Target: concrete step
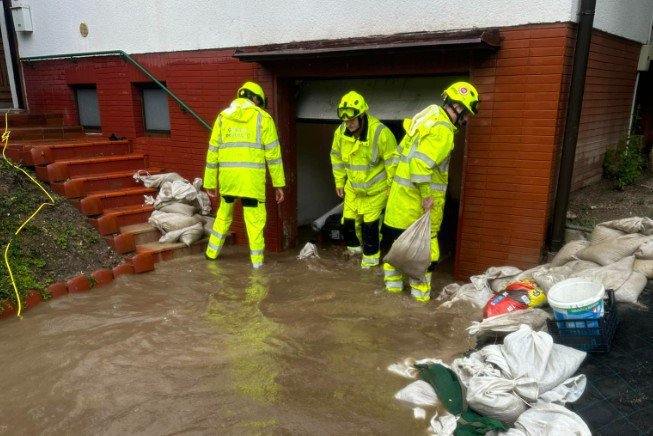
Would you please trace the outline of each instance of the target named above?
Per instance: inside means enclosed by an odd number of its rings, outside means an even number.
[[[50,144],[36,145],[30,148],[25,160],[25,164],[32,166],[49,164],[59,160],[65,160],[106,156],[125,155],[130,153],[131,149],[130,143],[126,140],[116,141],[102,140],[91,142],[85,140],[77,142],[74,141]]]
[[[148,222],[137,224],[132,225],[124,226],[120,228],[120,234],[132,234],[136,245],[140,245],[152,242],[156,242],[161,238],[161,233],[158,229],[153,226]]]
[[[136,253],[141,254],[149,254],[153,257],[155,262],[164,261],[187,256],[204,253],[209,240],[207,237],[188,246],[181,242],[175,243],[165,243],[153,242],[142,244],[136,246]]]
[[[90,216],[102,214],[104,210],[114,208],[133,205],[144,205],[144,195],[156,195],[158,189],[148,188],[142,187],[133,187],[94,193],[87,196],[79,201],[79,209],[85,215]]]
[[[36,172],[39,178],[51,183],[65,180],[70,178],[103,174],[111,172],[130,171],[135,172],[138,170],[146,167],[145,156],[141,154],[127,154],[129,155],[62,160],[54,162],[45,166],[35,166]]]
[[[52,183],[51,185],[54,191],[60,195],[67,198],[77,198],[113,189],[120,189],[134,187],[142,187],[142,184],[137,184],[132,175],[137,171],[129,170],[126,171],[122,171],[110,173],[103,173],[94,175],[73,177],[65,181]],[[158,174],[164,171],[160,168],[148,168],[144,170],[152,174]]]
[[[46,127],[36,126],[29,126],[25,127],[16,127],[11,129],[11,135],[10,140],[19,140],[62,139],[79,138],[85,135],[83,128],[80,126],[50,126]]]
[[[136,224],[147,222],[153,210],[153,206],[138,205],[134,205],[108,209],[105,209],[103,214],[95,218],[90,218],[86,220],[96,228],[101,235],[108,235],[118,233],[121,227]]]

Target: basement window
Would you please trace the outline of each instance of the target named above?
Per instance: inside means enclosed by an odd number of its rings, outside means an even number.
[[[101,127],[99,107],[98,102],[97,89],[95,85],[82,85],[74,87],[78,113],[79,123],[83,128],[93,130],[99,130]]]
[[[162,89],[157,86],[148,84],[141,85],[143,108],[144,130],[148,133],[155,133],[170,134],[170,122],[168,100],[168,94]]]

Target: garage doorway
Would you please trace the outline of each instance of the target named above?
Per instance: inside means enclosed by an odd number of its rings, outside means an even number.
[[[309,238],[312,233],[310,224],[342,201],[336,196],[329,155],[334,131],[341,124],[336,115],[336,109],[341,97],[350,90],[355,90],[364,96],[370,108],[369,113],[378,118],[393,132],[399,144],[403,136],[402,122],[431,104],[441,104],[440,94],[447,86],[456,81],[468,79],[464,76],[416,76],[410,77],[373,77],[349,79],[297,79],[294,83],[296,99],[296,119],[297,183],[297,222],[300,241]],[[448,192],[443,222],[439,237],[443,260],[450,256],[453,262],[457,232],[458,213],[461,193],[465,132],[461,131],[456,136],[456,143],[450,163]]]

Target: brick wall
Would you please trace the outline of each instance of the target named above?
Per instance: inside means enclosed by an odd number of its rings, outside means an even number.
[[[582,109],[572,183],[572,191],[588,185],[600,180],[602,173],[602,162],[606,149],[615,146],[623,135],[627,133],[636,78],[636,69],[639,56],[640,44],[598,31],[593,32]]]
[[[74,63],[69,60],[41,61],[23,66],[30,111],[38,112],[63,112],[66,125],[78,125],[78,115],[72,86],[80,84],[96,84],[103,136],[114,134],[132,139],[134,151],[148,155],[150,165],[174,171],[189,179],[203,176],[207,145],[210,132],[192,116],[183,113],[176,102],[169,98],[171,132],[169,136],[149,136],[144,133],[140,92],[136,84],[150,82],[148,78],[133,65],[115,56],[79,59]],[[219,112],[231,102],[239,86],[246,80],[254,80],[261,84],[270,98],[270,111],[274,115],[274,100],[273,77],[256,64],[242,63],[232,57],[232,50],[218,50],[137,55],[133,57],[170,89],[211,126]],[[279,229],[279,210],[275,204],[268,202],[268,225],[266,229],[267,247],[273,251],[281,251],[283,244]],[[237,210],[233,228],[238,243],[247,243],[241,211]],[[268,198],[273,198],[269,189]]]

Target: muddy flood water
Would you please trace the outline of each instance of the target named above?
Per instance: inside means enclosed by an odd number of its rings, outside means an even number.
[[[407,294],[385,294],[381,270],[361,272],[356,261],[343,259],[337,249],[321,250],[322,258],[297,262],[294,253],[267,256],[263,271],[252,271],[245,248],[228,247],[219,261],[209,262],[200,256],[159,263],[154,273],[119,278],[110,285],[84,294],[73,294],[43,304],[24,314],[24,319],[4,319],[0,324],[0,434],[425,434],[429,420],[415,420],[410,406],[392,397],[411,381],[388,372],[387,367],[408,357],[439,357],[447,362],[471,347],[464,330],[471,322],[464,309],[437,310],[438,303],[419,304]],[[434,276],[434,293],[451,280],[447,275]]]

